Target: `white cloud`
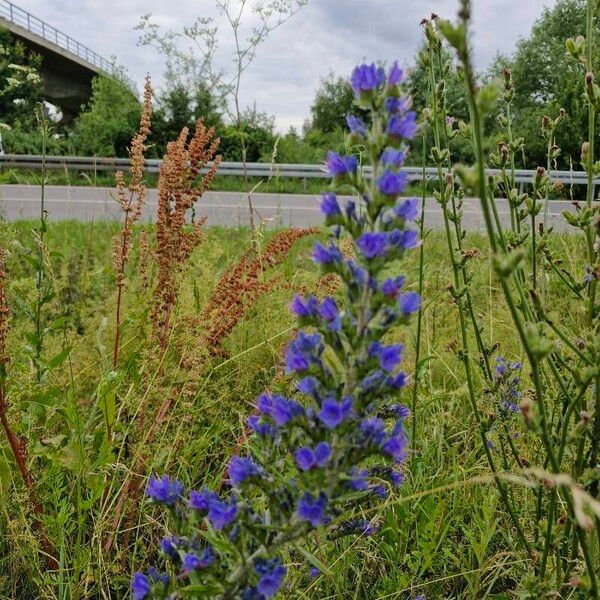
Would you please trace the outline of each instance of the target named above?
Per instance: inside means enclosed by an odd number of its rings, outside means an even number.
[[[308,115],[311,102],[320,80],[331,71],[341,74],[349,73],[355,63],[361,60],[398,60],[403,64],[410,64],[421,37],[420,20],[432,11],[444,17],[454,18],[458,0],[309,0],[309,4],[279,30],[275,31],[258,52],[255,62],[245,76],[242,92],[244,104],[251,105],[255,101],[260,110],[276,115],[278,127],[283,129],[293,124],[299,126]],[[179,0],[173,3],[162,0],[23,0],[19,5],[107,57],[114,55],[141,87],[145,74],[150,72],[156,85],[161,85],[163,66],[161,58],[151,49],[136,46],[137,34],[133,29],[142,14],[152,13],[156,21],[175,28],[192,23],[198,15],[217,16],[213,0]],[[473,41],[478,67],[484,67],[498,52],[510,53],[519,38],[528,34],[532,24],[542,11],[541,3],[524,0],[479,0],[474,3],[475,32]],[[222,42],[222,61],[231,51],[231,38]],[[555,0],[546,0],[545,4],[551,5]]]

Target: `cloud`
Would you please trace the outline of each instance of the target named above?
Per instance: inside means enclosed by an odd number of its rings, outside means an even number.
[[[410,65],[421,39],[420,20],[432,11],[443,17],[454,18],[458,0],[309,0],[308,4],[289,22],[274,32],[259,49],[254,63],[244,77],[241,91],[243,104],[251,105],[255,102],[259,110],[275,115],[278,128],[284,130],[291,125],[300,126],[309,113],[312,100],[321,80],[331,72],[346,75],[359,60],[398,60],[405,65]],[[162,0],[131,0],[127,2],[112,0],[31,0],[21,2],[21,6],[106,57],[115,56],[119,64],[125,66],[140,88],[146,73],[150,73],[156,86],[162,84],[163,60],[151,49],[136,46],[137,34],[133,29],[142,14],[152,13],[156,21],[177,28],[193,22],[198,15],[218,17],[213,0],[179,0],[175,3]],[[478,68],[484,68],[498,52],[509,54],[519,38],[527,35],[532,24],[543,10],[539,3],[520,0],[478,0],[474,5],[474,35],[473,42]],[[224,29],[219,58],[223,67],[229,67],[233,48],[231,35]],[[555,0],[547,0],[544,4],[553,5]]]

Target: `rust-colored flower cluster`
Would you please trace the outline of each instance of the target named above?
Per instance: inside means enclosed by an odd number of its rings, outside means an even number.
[[[133,227],[136,221],[140,219],[146,195],[146,188],[143,182],[146,142],[150,132],[152,108],[152,89],[149,78],[145,78],[144,97],[141,114],[139,130],[133,138],[129,149],[130,161],[130,183],[126,185],[124,173],[120,170],[115,174],[117,193],[117,199],[121,207],[123,218],[123,226],[121,232],[113,238],[113,263],[116,275],[117,294],[116,307],[116,327],[113,354],[113,368],[117,367],[120,343],[122,293],[125,282],[125,268],[132,243]]]
[[[188,140],[188,129],[184,128],[177,139],[169,143],[160,171],[158,185],[158,211],[156,229],[156,257],[158,270],[157,283],[154,291],[153,322],[158,335],[161,349],[165,349],[167,344],[171,315],[177,295],[179,283],[179,275],[192,251],[200,242],[203,235],[202,227],[205,218],[189,225],[186,218],[188,212],[210,186],[213,180],[221,160],[221,156],[216,154],[220,141],[215,135],[214,128],[206,129],[203,119],[199,119],[193,136]],[[204,176],[199,177],[200,171],[212,161],[210,167]]]
[[[212,355],[222,354],[221,345],[224,339],[228,336],[247,310],[251,306],[262,296],[274,288],[287,286],[278,278],[263,279],[265,272],[283,262],[298,240],[306,236],[318,234],[319,228],[302,228],[283,231],[276,234],[261,253],[257,253],[252,247],[246,250],[238,262],[229,267],[222,275],[200,319],[204,329],[203,334],[206,345]]]

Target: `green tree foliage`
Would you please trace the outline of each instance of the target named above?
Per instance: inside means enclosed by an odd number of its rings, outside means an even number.
[[[92,81],[92,95],[90,101],[76,120],[71,141],[72,151],[82,155],[88,155],[126,157],[131,140],[138,128],[141,108],[139,102],[125,86],[115,79],[103,76],[99,76]]]
[[[168,142],[174,140],[179,134],[183,127],[187,127],[193,135],[196,121],[199,117],[203,118],[207,126],[214,126],[220,131],[222,124],[222,118],[216,101],[208,88],[200,87],[194,94],[188,86],[178,84],[167,89],[159,96],[156,109],[152,118],[153,123],[151,139],[154,154],[160,157],[164,155]]]
[[[544,114],[554,119],[561,107],[567,111],[567,118],[556,132],[557,142],[563,153],[558,162],[560,168],[569,168],[571,158],[575,169],[579,168],[581,140],[587,138],[587,108],[584,98],[582,78],[578,73],[580,68],[565,51],[566,38],[585,34],[585,0],[559,0],[554,7],[545,9],[533,27],[530,37],[518,42],[515,53],[508,61],[515,89],[515,97],[513,103],[516,135],[524,138],[527,150],[525,165],[532,168],[546,163],[546,143],[540,134],[540,124]]]
[[[310,129],[314,129],[326,133],[330,133],[338,130],[342,130],[346,129],[346,116],[351,112],[355,112],[356,110],[353,104],[354,97],[353,92],[346,78],[337,77],[331,72],[328,77],[322,80],[311,108],[311,113],[312,119],[310,125]]]
[[[10,126],[29,125],[35,123],[34,110],[37,104],[42,101],[42,82],[38,74],[41,63],[41,56],[26,51],[25,46],[14,39],[9,31],[0,28],[0,113],[2,122]]]

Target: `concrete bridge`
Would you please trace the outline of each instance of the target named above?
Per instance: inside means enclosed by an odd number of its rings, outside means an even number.
[[[77,115],[82,104],[91,97],[91,81],[95,75],[104,74],[119,78],[137,96],[136,88],[132,81],[125,77],[112,61],[107,60],[83,44],[7,0],[0,0],[0,27],[8,30],[29,49],[42,56],[41,75],[43,81],[45,99],[61,109],[64,121],[70,121]]]

